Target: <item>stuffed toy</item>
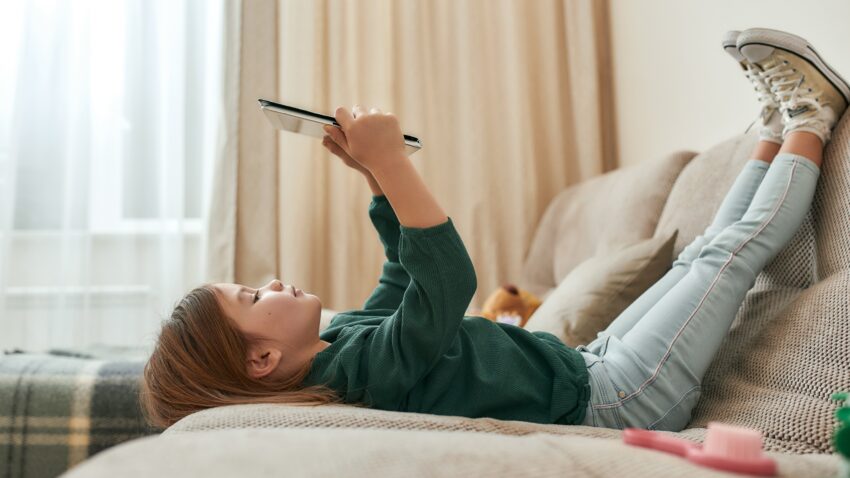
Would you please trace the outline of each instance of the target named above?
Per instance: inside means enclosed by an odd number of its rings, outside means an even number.
[[[479,315],[495,322],[507,323],[521,327],[524,327],[530,317],[542,302],[539,298],[527,291],[519,288],[513,284],[504,284],[495,291],[487,298]]]

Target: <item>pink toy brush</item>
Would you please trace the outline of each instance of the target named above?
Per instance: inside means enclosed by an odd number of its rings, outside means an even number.
[[[718,422],[709,422],[707,435],[702,445],[656,432],[637,428],[626,428],[623,433],[623,441],[628,444],[651,448],[684,457],[696,464],[726,471],[766,476],[774,476],[776,472],[776,461],[762,453],[762,433],[754,429],[729,425]]]

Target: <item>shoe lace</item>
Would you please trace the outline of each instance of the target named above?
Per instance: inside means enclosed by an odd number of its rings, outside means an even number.
[[[753,85],[758,97],[759,102],[765,105],[778,107],[779,105],[765,80],[760,72],[751,63],[747,62],[745,64],[745,75]]]
[[[805,80],[805,75],[792,67],[785,57],[776,52],[771,59],[763,66],[762,76],[770,87],[770,91],[774,94],[780,105],[780,110],[785,118],[788,119],[788,113],[804,105],[811,105],[815,113],[821,110],[823,106],[818,100],[823,92],[819,90],[814,91],[811,87],[801,88]]]

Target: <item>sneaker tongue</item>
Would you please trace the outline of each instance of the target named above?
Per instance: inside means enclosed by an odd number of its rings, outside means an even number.
[[[757,64],[763,69],[761,70],[767,70],[776,66],[780,61],[776,55],[771,55]]]

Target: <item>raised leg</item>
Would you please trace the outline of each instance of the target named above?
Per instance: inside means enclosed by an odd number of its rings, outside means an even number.
[[[597,339],[589,344],[577,347],[578,349],[597,353],[602,341],[609,335],[621,337],[632,328],[637,321],[686,274],[702,247],[707,244],[723,229],[741,218],[747,209],[779,147],[775,143],[760,141],[755,149],[753,159],[749,159],[724,198],[712,222],[702,235],[697,236],[689,245],[684,248],[665,275],[648,289],[622,312],[618,316],[606,329],[598,334]],[[767,155],[764,151],[773,151],[773,156]],[[759,155],[763,159],[756,159]]]
[[[780,152],[769,169],[743,217],[718,233],[699,252],[685,275],[621,338],[614,336],[606,337],[604,359],[611,381],[618,390],[619,401],[594,406],[598,408],[617,408],[624,423],[634,426],[656,427],[662,416],[664,429],[673,429],[685,425],[690,417],[690,410],[698,398],[702,378],[728,331],[746,294],[763,268],[787,243],[799,228],[811,204],[820,171],[816,163],[802,156]]]
[[[631,426],[678,431],[689,423],[692,409],[700,397],[703,376],[728,332],[748,291],[761,271],[787,243],[796,232],[811,205],[820,170],[823,146],[831,137],[832,128],[850,104],[850,85],[831,68],[805,39],[785,32],[766,29],[750,29],[743,32],[731,32],[735,42],[724,40],[724,46],[745,68],[763,103],[762,118],[773,118],[773,124],[766,124],[759,138],[777,140],[781,137],[782,146],[743,216],[718,233],[698,251],[689,268],[622,336],[609,334],[591,343],[599,353],[582,352],[596,386],[588,407],[592,412],[586,421],[614,427]],[[782,131],[778,134],[776,112],[781,115]]]

